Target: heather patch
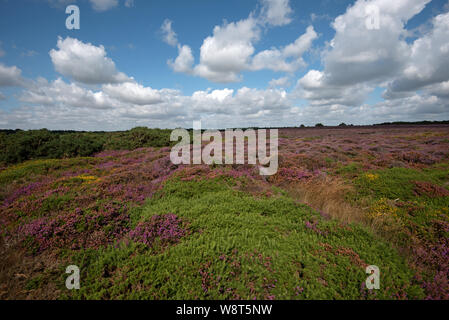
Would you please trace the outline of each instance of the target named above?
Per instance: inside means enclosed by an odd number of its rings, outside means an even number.
[[[178,243],[180,239],[189,234],[189,231],[182,225],[184,224],[176,215],[170,214],[163,215],[155,215],[151,217],[149,221],[139,223],[134,229],[130,231],[129,236],[134,241],[143,243],[152,248],[157,246],[163,248],[169,245]]]
[[[36,254],[48,249],[62,249],[69,248],[73,250],[82,248],[97,247],[115,242],[117,239],[121,239],[128,230],[129,218],[126,212],[126,207],[123,208],[117,204],[113,205],[108,204],[85,212],[78,208],[74,212],[53,218],[39,218],[19,228],[19,232],[23,238],[23,243],[31,253]]]
[[[426,196],[432,198],[442,197],[446,197],[449,196],[449,190],[443,187],[439,186],[438,186],[429,182],[415,181],[414,184],[415,184],[414,193],[418,196]]]

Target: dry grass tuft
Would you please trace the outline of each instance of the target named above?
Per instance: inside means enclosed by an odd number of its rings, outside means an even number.
[[[374,218],[369,215],[372,209],[367,202],[364,209],[364,201],[361,202],[360,207],[352,205],[346,197],[355,191],[353,186],[347,184],[340,177],[324,176],[320,176],[304,181],[293,182],[283,186],[295,200],[305,204],[316,210],[320,211],[320,214],[326,218],[335,219],[343,224],[356,223],[363,225],[368,228],[376,235],[390,240],[396,242],[395,234],[400,231],[403,226],[399,224],[392,217],[386,217]]]
[[[290,183],[286,186],[284,186],[292,197],[302,203],[304,203],[321,212],[326,216],[340,221],[344,223],[366,223],[363,210],[353,206],[346,200],[348,194],[354,191],[352,186],[348,185],[341,179],[337,177],[323,176],[319,176],[312,179]]]

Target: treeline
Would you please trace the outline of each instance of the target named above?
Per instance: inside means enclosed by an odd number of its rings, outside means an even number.
[[[90,156],[96,153],[106,150],[132,150],[143,147],[159,147],[170,146],[170,136],[171,130],[159,129],[151,129],[143,127],[138,127],[128,131],[106,132],[87,132],[65,131],[51,131],[46,129],[25,131],[21,130],[0,130],[0,164],[4,165],[18,163],[28,160],[42,158],[65,158],[83,156]]]
[[[338,125],[327,125],[320,123],[314,125],[310,125],[306,126],[304,123],[299,126],[289,126],[283,127],[279,126],[267,127],[249,127],[249,129],[257,130],[258,129],[294,129],[301,128],[299,129],[312,128],[321,128],[354,127],[369,127],[386,126],[405,125],[403,126],[410,125],[449,125],[449,120],[437,121],[429,121],[421,121],[409,122],[403,121],[391,122],[387,122],[369,125],[357,125],[351,124],[341,123],[337,126]],[[248,128],[227,128],[230,129],[242,129],[244,130]]]
[[[449,120],[446,120],[442,121],[425,121],[407,122],[403,121],[391,122],[385,122],[378,125],[434,125],[445,124],[449,124]]]

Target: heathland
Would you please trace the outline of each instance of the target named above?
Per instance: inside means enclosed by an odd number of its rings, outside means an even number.
[[[144,128],[112,133],[32,131],[2,131],[0,138],[0,299],[41,299],[449,299],[449,125],[389,125],[366,127],[353,126],[279,129],[279,170],[274,176],[261,176],[257,167],[250,165],[174,165],[170,160],[170,131]],[[81,271],[80,289],[70,291],[65,287],[66,269],[70,265],[77,265]],[[365,267],[376,264],[380,270],[380,290],[367,290]]]

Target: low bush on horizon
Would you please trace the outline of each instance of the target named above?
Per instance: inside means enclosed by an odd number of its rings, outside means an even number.
[[[170,136],[171,130],[153,129],[142,127],[137,127],[128,131],[106,132],[84,132],[62,131],[50,131],[46,129],[25,131],[17,130],[10,132],[0,132],[0,148],[2,152],[0,155],[0,163],[5,165],[19,163],[29,160],[36,159],[55,159],[92,156],[96,153],[107,150],[133,150],[145,147],[161,147],[170,146]]]

